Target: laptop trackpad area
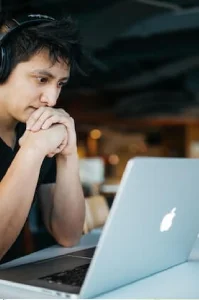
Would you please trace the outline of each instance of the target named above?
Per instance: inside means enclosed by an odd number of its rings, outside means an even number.
[[[73,252],[66,254],[69,256],[77,257],[88,258],[92,258],[94,254],[96,248],[94,247],[92,248],[90,248],[78,251]]]
[[[90,263],[86,263],[86,264],[81,265],[69,270],[62,271],[57,273],[50,274],[46,276],[39,278],[39,280],[32,280],[28,282],[28,284],[45,288],[57,290],[62,291],[66,291],[72,293],[79,293],[80,289],[83,284],[87,271],[89,267]]]
[[[80,257],[64,255],[63,256],[51,258],[46,260],[19,266],[20,267],[15,267],[0,271],[0,279],[8,280],[17,282],[26,283],[27,281],[34,280],[47,277],[49,276],[53,276],[53,274],[61,274],[64,272],[72,270],[83,265],[87,265],[90,264],[91,258],[84,257]]]

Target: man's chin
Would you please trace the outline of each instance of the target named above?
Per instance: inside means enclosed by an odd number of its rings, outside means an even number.
[[[25,114],[26,118],[25,116],[27,122],[28,119],[33,113],[36,109],[32,107],[28,107],[26,110]]]
[[[20,122],[25,123],[27,122],[33,111],[30,111],[30,109],[27,109],[23,114],[19,120]]]

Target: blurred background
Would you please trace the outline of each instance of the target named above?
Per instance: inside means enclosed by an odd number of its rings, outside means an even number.
[[[58,106],[64,107],[75,120],[78,139],[78,149],[80,160],[80,175],[86,197],[103,196],[110,209],[127,161],[130,157],[141,156],[178,157],[199,157],[199,2],[195,0],[172,0],[168,1],[154,0],[38,0],[1,0],[1,10],[20,15],[27,13],[38,13],[51,15],[56,18],[71,15],[78,22],[85,51],[90,55],[90,69],[87,76],[78,76],[71,79],[68,86],[64,88],[59,100]],[[92,229],[87,226],[85,233]],[[32,229],[34,232],[34,222],[32,221]],[[98,227],[104,224],[99,222]]]

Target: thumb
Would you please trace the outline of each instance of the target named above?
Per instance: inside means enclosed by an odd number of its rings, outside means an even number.
[[[19,145],[21,146],[23,143],[25,138],[28,134],[28,133],[26,130],[24,133],[18,141]]]
[[[23,139],[23,135],[18,141],[20,147],[22,145],[24,137]]]

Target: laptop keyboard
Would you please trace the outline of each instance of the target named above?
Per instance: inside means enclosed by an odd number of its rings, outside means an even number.
[[[71,270],[68,270],[57,273],[40,278],[38,278],[47,281],[48,283],[52,283],[61,284],[59,285],[65,284],[74,286],[81,287],[83,283],[85,277],[89,266],[91,264],[86,264],[77,267]]]

